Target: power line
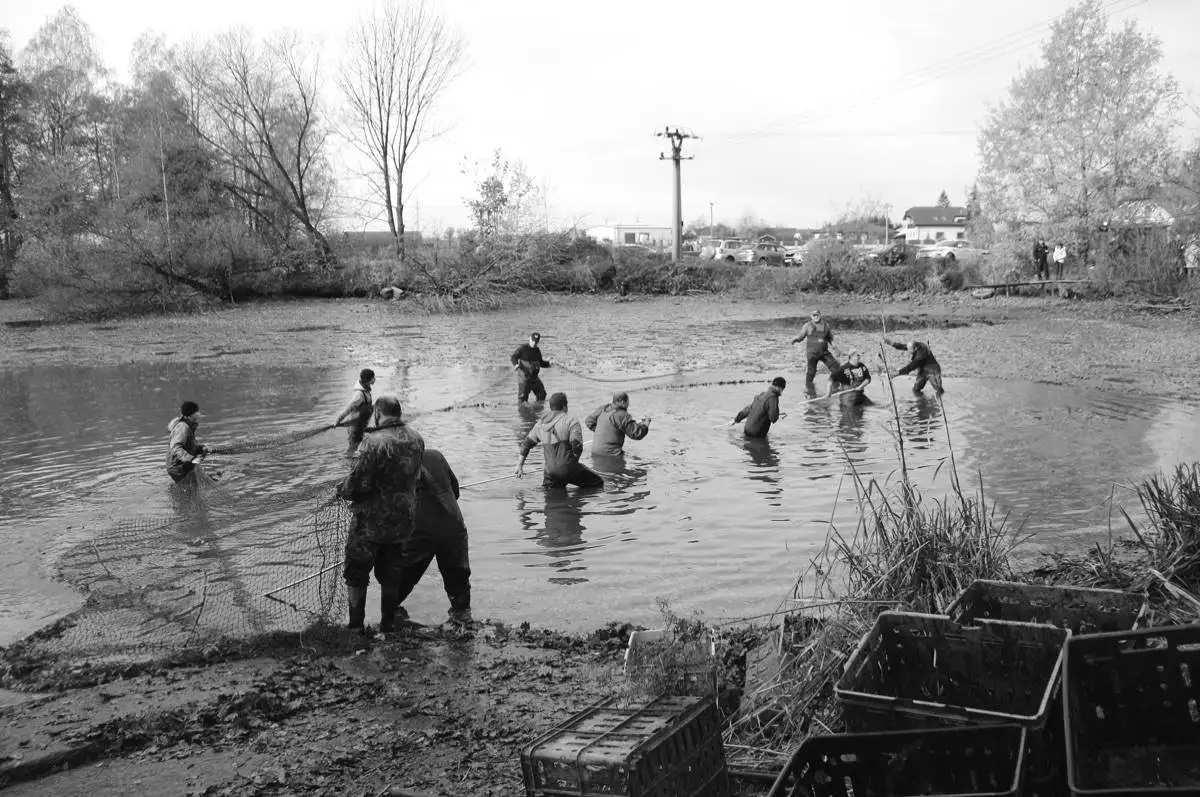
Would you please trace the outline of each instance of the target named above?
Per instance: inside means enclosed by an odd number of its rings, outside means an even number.
[[[952,74],[959,74],[981,64],[1020,50],[1040,37],[1048,26],[1057,20],[1056,16],[1011,32],[988,43],[926,65],[903,76],[892,86],[877,94],[838,108],[806,111],[782,117],[759,127],[719,138],[727,143],[736,143],[776,135],[798,125],[807,124],[830,115],[836,110],[846,110],[881,98],[899,89],[911,90],[942,79]],[[1101,10],[1113,14],[1124,13],[1150,1],[1148,0],[1106,0]]]

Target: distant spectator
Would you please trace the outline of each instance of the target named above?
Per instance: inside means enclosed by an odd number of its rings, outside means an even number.
[[[1067,258],[1067,250],[1065,244],[1058,243],[1054,249],[1053,258],[1055,267],[1056,279],[1061,280],[1063,277],[1064,266]]]
[[[1043,280],[1049,278],[1049,267],[1048,263],[1049,251],[1049,247],[1045,240],[1039,238],[1035,243],[1033,249],[1033,256],[1036,273],[1036,279]]]

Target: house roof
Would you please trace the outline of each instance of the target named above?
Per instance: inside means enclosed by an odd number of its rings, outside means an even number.
[[[1161,206],[1148,200],[1132,200],[1124,203],[1115,210],[1108,221],[1111,226],[1133,227],[1170,227],[1176,219]]]
[[[967,208],[957,206],[944,207],[934,206],[914,206],[905,211],[904,218],[910,219],[915,226],[966,226]]]

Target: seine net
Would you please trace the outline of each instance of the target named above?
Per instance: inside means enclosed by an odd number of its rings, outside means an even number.
[[[25,655],[50,657],[63,662],[80,659],[145,658],[278,631],[299,631],[317,621],[338,621],[346,606],[340,566],[350,518],[349,505],[333,496],[333,480],[267,498],[240,496],[210,479],[200,466],[195,485],[176,491],[172,515],[124,517],[68,548],[58,561],[57,576],[84,594],[84,606],[63,621],[23,642]]]

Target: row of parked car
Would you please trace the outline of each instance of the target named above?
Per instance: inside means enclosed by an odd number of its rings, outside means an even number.
[[[788,246],[772,242],[750,242],[740,239],[721,239],[705,243],[698,250],[699,258],[744,264],[798,266],[819,257],[843,259],[847,257],[873,265],[894,266],[910,264],[922,260],[969,264],[978,262],[990,254],[987,249],[980,248],[965,240],[950,240],[920,245],[903,242],[886,245],[862,245],[834,244],[832,249],[816,240],[799,246]]]

